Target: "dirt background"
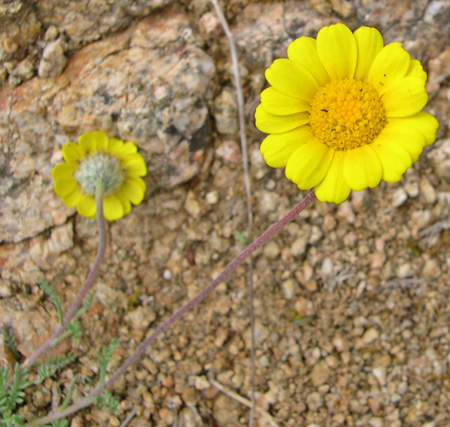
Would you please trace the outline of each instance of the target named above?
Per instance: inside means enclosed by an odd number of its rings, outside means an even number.
[[[10,1],[0,5],[0,87],[0,267],[0,321],[13,329],[22,355],[29,355],[58,324],[53,305],[36,284],[39,276],[46,278],[67,305],[75,297],[95,256],[97,236],[95,221],[80,217],[62,204],[52,190],[51,168],[61,160],[60,146],[88,130],[98,130],[137,143],[149,169],[146,199],[125,218],[110,225],[107,257],[93,291],[95,297],[88,314],[81,318],[83,341],[65,341],[55,354],[73,350],[79,358],[38,389],[29,389],[21,413],[31,418],[44,415],[65,395],[72,378],[78,378],[75,399],[95,385],[98,368],[96,352],[114,337],[122,344],[108,370],[112,373],[146,335],[217,275],[247,244],[246,205],[230,57],[226,39],[208,1]],[[264,71],[274,58],[286,56],[287,43],[302,35],[314,37],[322,26],[341,21],[353,29],[363,25],[378,27],[387,42],[400,41],[414,58],[420,59],[429,75],[427,108],[440,122],[437,141],[427,149],[399,182],[356,193],[340,206],[316,202],[255,255],[256,383],[258,403],[267,416],[257,416],[254,426],[404,426],[449,427],[450,423],[450,308],[450,222],[448,218],[450,198],[449,80],[450,72],[450,1],[315,0],[291,2],[232,0],[221,2],[237,43],[245,95],[255,236],[262,232],[294,206],[303,196],[284,176],[284,171],[267,168],[258,150],[263,135],[254,128],[253,113],[265,84]],[[249,408],[218,390],[217,384],[246,399],[250,393],[248,268],[245,263],[216,291],[147,350],[145,356],[111,390],[119,403],[120,415],[92,406],[71,418],[70,426],[118,426],[133,411],[137,412],[128,426],[246,426]],[[7,355],[1,349],[2,363],[7,364]]]

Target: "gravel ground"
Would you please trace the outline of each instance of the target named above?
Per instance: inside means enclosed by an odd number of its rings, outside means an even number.
[[[341,20],[354,28],[361,25],[377,25],[389,41],[400,40],[425,66],[429,74],[430,102],[426,109],[440,120],[437,142],[428,148],[399,182],[352,194],[351,199],[338,206],[316,202],[255,254],[256,388],[259,408],[254,426],[291,426],[450,427],[450,311],[449,307],[450,239],[450,199],[449,78],[450,74],[449,23],[443,17],[450,13],[448,2],[315,1],[293,3],[228,1],[225,8],[239,46],[247,110],[254,235],[261,233],[291,209],[304,195],[284,177],[284,171],[267,168],[258,151],[263,136],[254,128],[252,116],[264,83],[263,70],[275,56],[284,56],[287,43],[298,35],[314,35],[320,26]],[[168,9],[143,10],[157,20],[173,10],[186,16],[195,36],[183,34],[184,42],[204,51],[214,61],[215,73],[203,99],[212,121],[193,172],[183,180],[158,186],[158,168],[152,169],[152,158],[146,157],[150,172],[146,200],[123,219],[109,225],[109,248],[94,290],[94,300],[88,314],[81,319],[83,338],[80,344],[65,341],[55,354],[70,350],[78,352],[78,360],[38,389],[28,389],[23,414],[44,415],[59,395],[64,396],[72,379],[83,375],[94,380],[98,369],[96,352],[114,337],[122,344],[108,370],[112,373],[146,335],[217,275],[248,243],[245,193],[227,45],[207,0],[168,5]],[[72,417],[70,426],[118,426],[133,411],[137,412],[128,426],[239,426],[247,423],[251,379],[248,280],[248,266],[245,262],[226,282],[146,351],[145,355],[111,390],[119,403],[120,415],[94,406]],[[33,236],[0,244],[2,271],[0,293],[3,318],[19,331],[19,348],[26,356],[58,319],[51,303],[34,283],[37,276],[43,274],[67,304],[74,298],[94,258],[97,241],[95,222],[67,211]],[[124,19],[122,26],[105,29],[97,38],[109,38],[109,32],[126,31],[141,18]],[[67,57],[96,38],[67,42]],[[75,399],[93,386],[79,381]],[[18,81],[5,81],[4,98]],[[32,190],[21,180],[24,195]],[[164,46],[155,48],[163,56]]]

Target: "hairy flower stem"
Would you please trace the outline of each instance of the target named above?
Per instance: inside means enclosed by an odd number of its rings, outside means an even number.
[[[114,383],[117,379],[127,371],[130,366],[136,363],[147,347],[152,342],[175,322],[204,299],[236,269],[246,258],[269,240],[287,224],[293,220],[298,214],[311,205],[316,198],[313,189],[307,193],[304,199],[281,219],[273,225],[261,235],[242,252],[232,260],[218,276],[198,294],[180,308],[161,324],[148,336],[139,345],[136,349],[111,377],[103,384],[95,388],[85,397],[64,410],[52,413],[42,418],[34,420],[26,425],[29,427],[46,424],[52,421],[66,417],[90,405],[95,402],[95,398]]]
[[[19,368],[23,369],[33,365],[37,360],[41,356],[47,351],[55,345],[57,339],[65,330],[67,325],[83,302],[84,298],[90,289],[98,272],[105,254],[107,241],[106,225],[103,213],[103,184],[98,184],[96,191],[96,213],[99,232],[99,242],[96,257],[93,265],[83,285],[69,309],[63,318],[63,322],[56,329],[53,333],[32,355],[31,354]]]

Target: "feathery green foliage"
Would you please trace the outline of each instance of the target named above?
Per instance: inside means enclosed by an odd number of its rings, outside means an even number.
[[[44,279],[40,278],[38,278],[38,284],[48,296],[50,299],[54,304],[58,313],[59,321],[61,325],[63,321],[63,318],[61,306],[61,301],[60,299],[54,290]]]
[[[38,384],[42,383],[46,378],[50,377],[56,373],[56,371],[68,365],[74,361],[78,356],[74,353],[69,352],[62,356],[52,358],[43,363],[38,365],[39,369],[38,373],[39,379],[34,383]]]
[[[8,327],[4,324],[2,327],[2,332],[4,340],[4,343],[7,348],[9,348],[13,356],[16,361],[20,362],[20,361],[22,357],[17,348],[17,345],[15,337],[13,333],[12,328]]]

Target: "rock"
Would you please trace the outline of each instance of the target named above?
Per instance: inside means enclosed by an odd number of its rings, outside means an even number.
[[[434,167],[435,172],[441,179],[448,180],[450,177],[450,139],[442,139],[434,148],[433,150],[429,152],[427,156],[431,161]],[[449,62],[450,60],[450,48],[449,50]]]
[[[450,74],[450,48],[446,48],[440,55],[433,59],[429,61],[429,69],[428,80],[426,86],[427,90],[430,94],[435,95],[438,91],[441,85]]]
[[[198,390],[202,391],[207,389],[211,387],[211,385],[205,376],[196,376],[194,379],[194,386],[196,390]]]
[[[329,378],[331,373],[329,368],[325,361],[323,360],[314,365],[314,366],[311,373],[311,380],[314,386],[318,387],[324,384],[328,381]]]
[[[283,293],[286,299],[290,300],[291,299],[295,296],[296,292],[298,289],[298,285],[296,281],[292,279],[289,279],[281,283]]]
[[[211,58],[195,45],[195,38],[186,16],[174,12],[151,15],[130,29],[84,48],[71,57],[63,74],[54,80],[33,79],[12,91],[6,89],[0,92],[0,136],[11,142],[0,150],[0,162],[7,173],[0,178],[1,213],[0,217],[1,241],[18,241],[37,234],[55,224],[61,224],[74,210],[65,207],[52,191],[51,166],[61,161],[60,146],[70,140],[77,140],[79,134],[87,130],[102,129],[110,135],[136,142],[148,165],[147,187],[152,191],[158,188],[171,188],[190,179],[200,172],[204,150],[210,138],[207,102],[210,81],[215,71]],[[164,27],[157,24],[165,21]],[[21,197],[26,190],[27,197]],[[13,220],[19,216],[21,221]]]
[[[216,149],[216,155],[221,159],[232,164],[240,164],[242,161],[241,150],[239,145],[236,141],[232,140],[226,140],[220,144]]]
[[[436,279],[441,276],[441,271],[440,264],[433,258],[431,259],[427,259],[423,268],[423,273],[427,278]]]
[[[203,14],[198,23],[199,27],[199,32],[202,37],[207,40],[216,37],[221,34],[222,28],[219,20],[216,13],[212,12],[208,12]]]
[[[367,330],[362,337],[362,342],[365,344],[369,344],[373,342],[378,339],[379,335],[379,333],[377,329],[373,327]]]
[[[200,426],[204,423],[196,408],[192,407],[186,407],[181,410],[179,417],[180,424],[186,427],[195,427]]]
[[[255,325],[255,342],[257,347],[259,347],[268,337],[269,336],[269,332],[268,328],[256,320]],[[243,335],[243,338],[247,349],[251,349],[251,331],[249,327],[248,329],[246,329]]]
[[[291,246],[291,254],[295,257],[303,255],[305,253],[309,238],[308,236],[302,236],[295,240]]]
[[[384,366],[380,366],[373,369],[372,372],[375,377],[380,385],[382,386],[386,385],[386,367]]]
[[[424,22],[425,22],[429,24],[434,24],[435,22],[435,17],[443,12],[442,9],[446,6],[446,2],[438,0],[434,0],[429,3],[427,7],[423,18]]]
[[[230,88],[224,88],[219,96],[214,101],[214,117],[216,126],[219,133],[229,135],[236,133],[239,127],[238,120],[237,105],[236,96]]]
[[[273,241],[271,241],[265,245],[263,251],[264,255],[270,259],[274,259],[278,257],[280,253],[280,249],[277,243]]]
[[[404,186],[405,190],[406,190],[407,194],[410,198],[414,198],[418,196],[419,194],[419,186],[417,182],[406,182]]]
[[[436,192],[433,187],[429,180],[424,176],[421,180],[420,183],[420,193],[426,203],[433,204],[436,202],[437,198]]]
[[[56,77],[60,76],[67,62],[67,59],[64,54],[63,42],[61,38],[54,41],[51,41],[44,49],[41,61],[40,61],[38,69],[38,74],[40,78]]]
[[[306,403],[308,407],[309,411],[313,412],[314,413],[315,412],[323,406],[324,402],[323,397],[317,392],[312,392],[306,396]]]
[[[219,199],[219,195],[217,191],[213,190],[213,191],[208,192],[205,197],[207,205],[214,205],[218,203]]]
[[[398,188],[393,194],[392,199],[392,203],[394,207],[398,207],[402,205],[408,198],[408,196],[404,189],[402,188]]]
[[[370,417],[369,423],[370,427],[383,427],[384,423],[383,424],[383,419],[378,417],[372,417],[371,419]]]
[[[184,207],[189,214],[190,215],[194,218],[198,218],[201,212],[201,207],[199,202],[194,192],[190,191],[187,195],[186,200],[184,204]]]
[[[152,308],[148,306],[140,306],[133,310],[129,312],[125,315],[124,320],[129,323],[133,330],[137,330],[146,331],[149,325],[156,319],[156,315]]]
[[[407,262],[407,263],[400,264],[396,270],[397,277],[401,279],[407,278],[413,276],[415,273],[415,271],[411,264]]]
[[[58,37],[59,33],[58,28],[54,25],[50,25],[47,29],[45,33],[44,40],[48,41],[52,41],[56,39]]]
[[[226,396],[220,394],[215,400],[213,410],[213,415],[216,422],[223,426],[230,425],[238,425],[238,419],[239,415],[238,404]]]

